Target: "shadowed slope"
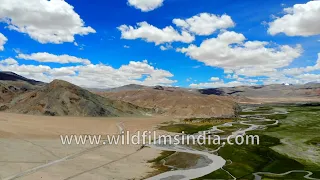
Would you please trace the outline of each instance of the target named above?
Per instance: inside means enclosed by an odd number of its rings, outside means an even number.
[[[29,83],[33,85],[43,84],[43,82],[38,81],[31,79],[29,79],[19,75],[12,72],[1,71],[0,74],[0,80],[3,81],[24,81]]]

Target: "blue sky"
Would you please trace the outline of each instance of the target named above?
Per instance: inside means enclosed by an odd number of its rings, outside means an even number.
[[[77,1],[73,0],[62,1],[58,0],[32,0],[28,2],[20,0],[0,0],[2,7],[0,11],[0,32],[8,39],[2,43],[4,48],[0,53],[0,69],[12,71],[28,77],[48,82],[56,78],[70,81],[81,86],[105,88],[134,83],[149,85],[159,84],[163,85],[200,88],[205,87],[283,83],[303,83],[319,80],[320,59],[319,67],[316,65],[320,51],[320,27],[311,22],[318,22],[320,15],[320,1],[306,1],[298,0],[248,1],[229,0],[223,1],[201,0],[196,1],[186,0],[150,0],[147,5],[149,9],[144,10],[145,1],[141,0]],[[203,28],[196,32],[191,29],[201,26],[201,13],[205,13],[209,17],[213,17],[208,23],[216,24],[217,19],[224,15],[230,17],[232,23],[223,27],[217,27],[210,33]],[[195,39],[186,43],[183,36],[178,40],[171,39],[171,34],[159,32],[164,28],[170,26],[180,35],[184,31]],[[233,39],[241,35],[245,38],[238,42],[231,42],[227,46],[223,45],[210,49],[223,41],[214,41],[221,35],[227,35],[227,32],[235,32],[229,36]],[[243,46],[248,41],[269,43],[252,50]],[[186,22],[190,18],[194,18],[193,24],[188,23],[190,28],[179,26],[172,21],[177,18]],[[89,65],[68,60],[76,58],[90,60]],[[119,30],[120,25],[132,26],[132,30]],[[298,3],[304,8],[303,12],[298,12],[295,8]],[[136,24],[140,22],[147,22],[149,26],[142,27]],[[304,26],[317,26],[306,32]],[[201,46],[206,40],[212,40],[209,45]],[[291,50],[281,50],[281,46],[289,46]],[[191,43],[197,47],[196,51],[190,48]],[[285,8],[291,9],[290,13],[286,12]],[[178,50],[182,48],[187,48],[184,52]],[[301,19],[305,19],[305,23],[300,23]],[[168,48],[162,51],[160,46]],[[263,54],[264,50],[268,50],[268,54]],[[49,39],[53,35],[56,40]],[[61,63],[64,59],[69,63]],[[253,55],[247,55],[251,50]],[[159,39],[162,43],[156,44]],[[198,32],[203,31],[206,35]]]

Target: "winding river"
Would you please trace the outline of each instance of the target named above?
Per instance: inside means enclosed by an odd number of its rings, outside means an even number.
[[[193,154],[200,155],[210,160],[209,163],[202,167],[188,169],[168,171],[163,173],[147,179],[148,180],[186,180],[198,178],[204,176],[213,172],[219,169],[222,169],[225,165],[227,161],[220,156],[213,153],[217,152],[220,148],[224,146],[222,144],[217,150],[209,152],[207,151],[200,151],[188,146],[178,145],[170,145],[159,143],[157,144],[147,145],[148,147],[164,151],[173,151]],[[245,129],[240,129],[236,131],[232,132],[232,139],[240,135],[242,136],[246,134],[246,132],[255,130],[260,129],[265,129],[269,126],[273,126],[278,124],[280,122],[277,120],[272,120],[261,118],[256,117],[254,121],[258,121],[262,122],[273,121],[274,123],[264,125],[260,125],[252,124],[248,120],[244,121],[226,123],[222,125],[218,126],[214,126],[206,132],[213,134],[220,132],[224,132],[218,128],[221,127],[226,127],[226,126],[230,127],[234,124],[239,124],[250,126]],[[240,117],[244,118],[252,116],[245,115]],[[284,114],[288,112],[279,112],[276,114]],[[256,178],[260,176],[258,172],[255,176]],[[204,132],[199,132],[196,134],[201,134]],[[232,175],[228,172],[232,177]]]
[[[209,164],[203,167],[199,168],[182,170],[178,170],[166,172],[150,178],[147,180],[186,180],[193,179],[204,176],[211,173],[212,172],[219,169],[225,165],[226,161],[221,157],[207,152],[195,150],[180,146],[174,146],[170,147],[168,146],[150,145],[149,147],[165,151],[172,151],[188,153],[200,155],[211,160]]]

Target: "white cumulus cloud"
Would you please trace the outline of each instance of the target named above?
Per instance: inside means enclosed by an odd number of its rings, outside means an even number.
[[[167,51],[165,50],[173,49],[173,46],[170,44],[164,44],[166,45],[161,45],[160,48],[162,51]]]
[[[73,6],[72,6],[63,0],[17,0],[0,0],[0,21],[5,22],[8,26],[9,29],[28,34],[31,38],[41,43],[49,43],[60,44],[66,42],[74,42],[74,35],[86,35],[90,33],[95,33],[96,31],[92,28],[90,26],[86,27],[83,20],[80,17],[74,10]]]
[[[204,63],[209,66],[224,68],[226,70],[237,70],[245,68],[251,70],[264,71],[268,69],[272,69],[284,67],[289,65],[293,60],[301,55],[303,50],[300,45],[293,47],[286,45],[271,45],[267,42],[255,41],[247,41],[243,34],[232,32],[227,31],[220,34],[215,38],[208,39],[203,41],[200,46],[192,45],[186,48],[177,49],[177,51],[184,53],[191,58]]]
[[[19,63],[14,59],[12,58],[8,58],[3,60],[2,61],[1,59],[0,64],[5,65],[14,65]]]
[[[4,45],[8,40],[1,32],[0,35],[0,51],[3,51],[4,49]]]
[[[304,73],[310,72],[318,70],[320,70],[320,53],[318,53],[318,58],[315,64],[316,65],[303,67],[293,68],[287,68],[282,70],[281,72],[286,75],[297,76],[295,75],[300,75]]]
[[[34,53],[29,55],[27,54],[18,54],[17,58],[21,59],[38,61],[39,62],[47,63],[50,62],[64,64],[71,63],[90,64],[91,64],[90,60],[68,55],[56,55],[45,52],[41,52],[39,53]]]
[[[211,77],[210,80],[213,81],[219,81],[221,79],[218,77]]]
[[[305,4],[296,4],[292,7],[288,8],[285,8],[284,11],[286,14],[282,17],[275,19],[273,22],[269,23],[269,27],[268,31],[271,35],[275,35],[280,33],[284,33],[289,36],[309,36],[316,35],[320,34],[320,1],[318,0],[314,0],[316,1],[310,1]]]
[[[121,32],[121,38],[124,39],[134,40],[135,39],[142,39],[148,42],[153,42],[157,45],[167,43],[176,42],[180,42],[189,43],[195,40],[195,37],[186,31],[182,31],[181,33],[176,30],[171,26],[168,26],[162,29],[160,29],[154,26],[149,24],[146,22],[139,22],[141,23],[137,23],[137,27],[130,26],[126,25],[122,25],[118,28]]]
[[[174,19],[173,22],[177,26],[187,30],[198,35],[210,35],[219,29],[225,29],[236,26],[235,25],[235,24],[230,16],[226,15],[218,16],[214,14],[206,13],[201,13],[185,20],[181,19]]]
[[[15,60],[11,58],[0,61],[0,70],[11,71],[24,76],[30,78],[46,82],[49,82],[55,79],[59,79],[68,81],[72,83],[83,87],[92,88],[108,88],[117,87],[129,84],[138,84],[151,86],[158,85],[170,86],[177,81],[171,79],[174,75],[168,71],[162,69],[158,69],[149,64],[147,60],[141,61],[131,61],[127,64],[123,65],[118,69],[108,65],[100,64],[94,64],[71,66],[61,67],[57,68],[53,68],[48,66],[40,65],[32,65],[20,64]]]
[[[319,82],[320,78],[320,74],[310,74],[306,73],[308,74],[303,74],[298,76],[297,78],[303,81],[308,82],[312,82],[314,81]]]
[[[163,5],[163,1],[165,0],[128,0],[128,5],[135,7],[136,9],[140,9],[142,12],[146,12],[151,11],[160,7]]]

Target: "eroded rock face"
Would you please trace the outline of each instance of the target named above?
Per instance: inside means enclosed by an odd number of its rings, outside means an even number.
[[[4,104],[0,105],[0,111],[4,111],[10,108],[6,105],[2,105]]]
[[[14,92],[13,92],[6,87],[2,84],[0,84],[0,103],[7,103],[11,101],[14,95]]]
[[[37,89],[34,87],[41,87],[39,86],[35,86],[25,82],[21,81],[4,81],[0,80],[0,106],[2,106],[1,110],[3,111],[10,108],[11,107],[11,103],[15,97],[16,97],[30,90]],[[7,108],[4,108],[5,107]]]

